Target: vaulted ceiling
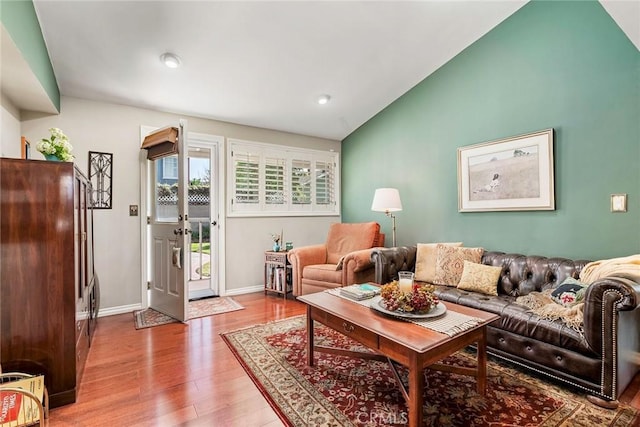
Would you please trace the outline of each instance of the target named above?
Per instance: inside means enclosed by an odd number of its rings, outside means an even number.
[[[340,140],[523,6],[527,1],[317,1],[281,2],[210,1],[204,2],[163,1],[55,1],[35,0],[34,4],[59,87],[62,95],[96,100]],[[636,45],[640,47],[640,2],[602,1],[603,6]],[[160,56],[166,52],[176,53],[181,61],[180,67],[171,70],[161,63]],[[317,98],[325,93],[331,97],[327,105],[318,105]]]

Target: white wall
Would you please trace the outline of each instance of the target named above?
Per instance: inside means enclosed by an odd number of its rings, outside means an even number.
[[[21,158],[21,134],[20,113],[17,107],[3,94],[0,98],[1,99],[0,122],[0,157]]]
[[[44,117],[26,112],[22,114],[22,133],[33,142],[47,136],[49,127],[57,127],[67,134],[74,148],[73,154],[80,169],[87,173],[88,151],[113,152],[113,175],[112,210],[95,210],[96,271],[101,279],[101,309],[141,304],[141,276],[140,217],[129,217],[128,205],[141,205],[140,192],[140,125],[159,127],[177,123],[180,118],[188,119],[188,131],[240,139],[324,150],[340,150],[340,142],[204,119],[67,97],[62,97],[60,115]],[[284,229],[285,240],[294,242],[295,246],[324,242],[330,222],[340,222],[339,216],[328,217],[227,218],[225,234],[226,244],[225,258],[226,283],[220,283],[221,291],[233,292],[263,284],[263,252],[272,246],[270,234]],[[32,158],[42,159],[42,155],[34,150]],[[220,206],[220,213],[224,215],[225,207]],[[226,152],[219,153],[226,159]]]

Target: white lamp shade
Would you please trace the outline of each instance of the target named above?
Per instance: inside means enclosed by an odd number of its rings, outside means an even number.
[[[380,188],[375,190],[373,201],[371,208],[372,211],[383,212],[393,212],[402,211],[402,205],[399,194],[398,190],[394,188]]]

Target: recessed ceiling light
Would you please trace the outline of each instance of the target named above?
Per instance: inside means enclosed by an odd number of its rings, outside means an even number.
[[[179,67],[181,63],[180,58],[176,55],[172,53],[164,53],[160,58],[163,64],[168,67],[171,68],[177,68]]]
[[[317,102],[322,105],[327,104],[331,98],[330,96],[325,94],[326,95],[322,95],[318,98]]]

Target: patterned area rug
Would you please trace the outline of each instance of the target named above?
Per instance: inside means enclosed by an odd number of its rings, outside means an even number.
[[[314,368],[306,366],[306,321],[304,315],[222,334],[223,338],[254,382],[287,426],[398,426],[407,424],[407,408],[387,363],[316,352],[318,362]],[[475,378],[425,369],[424,412],[424,426],[628,426],[639,425],[638,411],[629,407],[621,407],[614,411],[602,409],[591,404],[582,396],[563,388],[532,377],[498,362],[489,361],[488,372],[487,398],[482,398],[476,392]],[[361,345],[338,333],[316,323],[315,339],[317,344],[351,349],[366,350]],[[475,354],[461,351],[443,360],[444,364],[475,367]],[[406,372],[401,371],[403,380],[406,385]]]
[[[217,297],[198,300],[189,302],[189,319],[197,318],[244,309],[245,308],[230,297]],[[133,311],[135,323],[135,328],[139,329],[162,325],[172,323],[178,323],[178,321],[171,317],[152,309]]]

